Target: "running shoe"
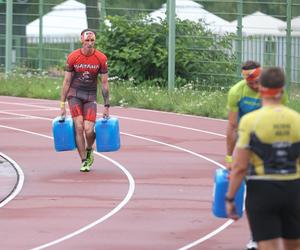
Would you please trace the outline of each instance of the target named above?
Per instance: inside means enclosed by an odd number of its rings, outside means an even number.
[[[252,240],[250,240],[246,246],[246,250],[257,250],[258,248],[258,246],[256,242]]]
[[[94,161],[93,151],[92,147],[91,149],[87,149],[87,155],[86,159],[87,163],[89,166],[90,167],[91,167]]]
[[[88,160],[86,160],[82,162],[80,170],[82,172],[89,172],[90,171],[90,167],[87,161]]]

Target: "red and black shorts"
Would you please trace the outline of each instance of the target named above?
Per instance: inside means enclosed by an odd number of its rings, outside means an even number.
[[[73,118],[79,116],[83,116],[83,120],[92,121],[90,122],[95,122],[96,120],[97,106],[96,101],[89,101],[81,99],[77,97],[69,96],[68,98],[68,102],[71,114]]]
[[[290,240],[300,239],[300,179],[295,180],[282,181],[264,180],[251,180],[247,181],[247,186],[246,207],[248,218],[254,241],[260,241],[269,240],[277,238],[292,239]]]

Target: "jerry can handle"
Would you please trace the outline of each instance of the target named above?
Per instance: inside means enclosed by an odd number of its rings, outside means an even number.
[[[103,116],[102,123],[106,123],[110,118],[110,116]]]
[[[61,116],[59,120],[59,123],[64,123],[65,121],[65,116]]]

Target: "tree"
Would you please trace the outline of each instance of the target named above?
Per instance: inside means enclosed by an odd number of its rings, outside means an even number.
[[[168,31],[167,21],[162,21],[161,23],[151,22],[151,20],[146,21],[145,16],[141,15],[133,15],[129,16],[108,16],[111,26],[105,26],[105,36],[100,36],[96,45],[109,57],[109,67],[111,76],[117,76],[122,79],[128,79],[133,78],[136,84],[149,80],[154,80],[158,82],[163,82],[163,79],[167,79],[168,66],[168,55],[166,43],[166,35]],[[234,75],[236,61],[234,55],[227,52],[232,50],[232,39],[228,36],[216,38],[213,33],[205,28],[203,24],[187,21],[182,21],[177,18],[176,59],[176,76],[183,84],[189,81],[193,81],[195,86],[207,85],[212,82],[216,85],[224,86],[227,83],[232,82],[232,75]]]

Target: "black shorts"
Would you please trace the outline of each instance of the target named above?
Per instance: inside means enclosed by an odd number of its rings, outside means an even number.
[[[300,239],[300,179],[287,181],[275,181],[253,180],[249,180],[247,183],[246,210],[247,210],[248,218],[254,241],[258,241],[269,240],[277,238],[294,239]]]

